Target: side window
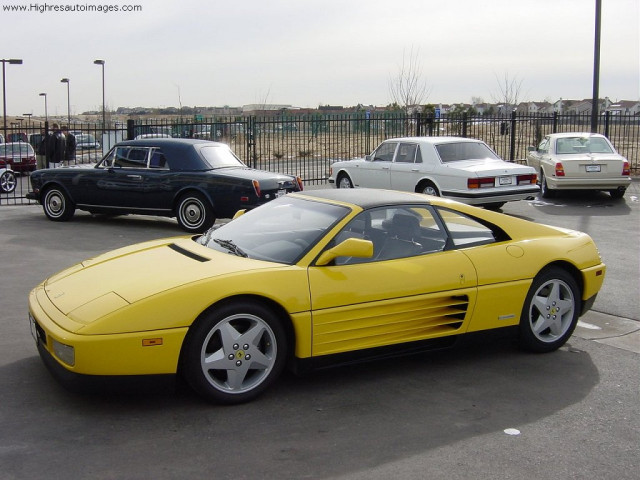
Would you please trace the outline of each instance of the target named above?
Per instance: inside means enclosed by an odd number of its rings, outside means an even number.
[[[372,242],[374,253],[372,258],[362,258],[340,257],[336,259],[336,265],[342,265],[398,259],[442,251],[446,244],[446,234],[431,208],[399,206],[378,208],[362,212],[349,222],[334,239],[336,245],[350,237],[361,238]]]
[[[166,158],[163,152],[160,149],[156,148],[152,150],[150,159],[149,164],[149,168],[154,169],[168,169]]]
[[[445,209],[439,209],[440,215],[449,234],[449,248],[461,248],[497,242],[498,240],[493,230],[473,218],[460,213]]]
[[[546,138],[539,144],[538,148],[538,152],[541,153],[548,153],[549,145],[549,140],[550,139]]]
[[[383,161],[392,162],[394,154],[396,149],[397,143],[393,142],[387,142],[389,143],[384,143],[379,146],[376,150],[373,157],[373,161]]]
[[[117,147],[115,150],[115,157],[113,161],[113,166],[127,168],[147,168],[147,160],[149,152],[149,148],[131,147]]]
[[[401,143],[398,148],[395,159],[395,163],[414,163],[416,160],[416,152],[419,147],[415,144],[407,144]]]

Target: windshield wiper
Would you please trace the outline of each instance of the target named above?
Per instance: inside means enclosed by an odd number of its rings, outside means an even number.
[[[249,256],[239,247],[231,240],[219,239],[213,239],[214,242],[238,256],[247,258]]]

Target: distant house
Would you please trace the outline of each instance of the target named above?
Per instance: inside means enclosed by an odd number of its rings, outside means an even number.
[[[548,102],[545,101],[541,102],[524,102],[519,105],[517,111],[520,113],[531,115],[539,115],[553,113],[552,104]]]
[[[618,102],[610,104],[606,111],[608,111],[615,115],[640,115],[640,101],[631,101],[623,100]]]

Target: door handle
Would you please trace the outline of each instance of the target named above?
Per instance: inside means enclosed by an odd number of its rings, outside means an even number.
[[[140,175],[130,174],[126,177],[129,178],[133,180],[142,180],[142,176]]]

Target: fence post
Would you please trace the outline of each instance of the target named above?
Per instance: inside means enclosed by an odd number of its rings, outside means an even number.
[[[256,117],[257,116],[253,115],[248,117],[247,122],[247,133],[246,137],[247,145],[247,155],[250,160],[250,166],[253,168],[257,168],[257,156],[255,136]]]
[[[462,116],[462,137],[465,138],[467,137],[467,112],[464,112]]]
[[[516,112],[515,110],[511,112],[510,145],[510,161],[513,162],[515,161],[516,143]]]
[[[604,134],[607,138],[609,138],[610,118],[610,111],[606,111],[605,113],[605,117]]]
[[[558,112],[554,112],[553,115],[553,122],[552,133],[557,133],[558,121]]]
[[[420,137],[421,135],[421,123],[422,121],[421,114],[420,112],[416,112],[416,119],[415,117],[416,125],[415,136]]]
[[[134,123],[135,123],[133,119],[128,119],[127,122],[127,140],[131,140],[135,138],[134,127]]]

